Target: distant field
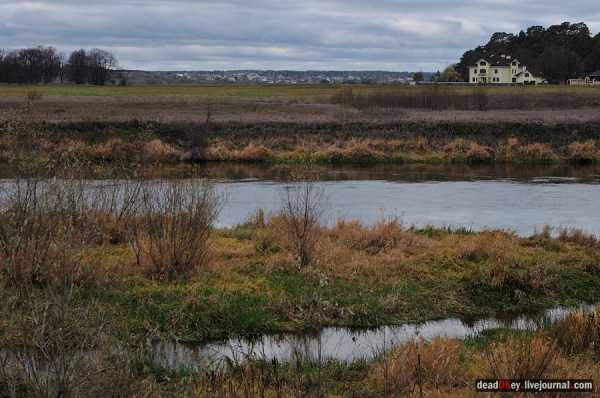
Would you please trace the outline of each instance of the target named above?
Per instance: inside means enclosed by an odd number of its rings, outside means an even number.
[[[356,94],[403,94],[412,95],[439,90],[453,94],[470,94],[474,92],[483,92],[489,94],[508,94],[517,93],[546,94],[578,94],[595,96],[599,94],[600,90],[594,88],[582,87],[552,86],[526,87],[491,87],[439,86],[435,87],[427,86],[373,85],[223,85],[153,85],[120,87],[114,86],[56,85],[0,85],[0,96],[11,97],[21,97],[34,90],[46,96],[82,96],[86,97],[97,96],[105,97],[118,96],[186,96],[246,100],[276,98],[302,98],[306,99],[330,97],[345,89],[351,89]]]
[[[124,87],[112,86],[64,85],[0,85],[0,96],[25,96],[29,91],[34,90],[44,95],[51,96],[131,96],[179,96],[212,97],[246,100],[277,97],[316,97],[332,95],[337,91],[337,86],[310,86],[292,85],[284,86],[280,85],[272,86],[244,85],[163,85],[129,86]]]

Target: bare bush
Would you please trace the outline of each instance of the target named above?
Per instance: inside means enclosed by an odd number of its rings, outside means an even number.
[[[221,208],[221,197],[208,182],[168,182],[156,184],[145,184],[141,190],[139,211],[133,224],[133,234],[132,247],[139,265],[147,268],[154,277],[171,281],[188,275],[197,267],[205,263],[208,257],[209,241],[212,228]]]
[[[0,334],[0,396],[11,397],[68,397],[90,396],[91,385],[95,384],[97,379],[103,372],[99,362],[99,357],[94,354],[101,345],[106,322],[102,313],[75,305],[71,291],[55,295],[51,293],[47,299],[32,305],[22,305],[19,309],[26,316],[16,315],[12,321],[13,331]],[[105,364],[106,368],[114,365]]]
[[[286,188],[285,192],[282,198],[283,203],[281,213],[290,244],[300,268],[310,265],[314,259],[315,246],[318,240],[319,234],[319,224],[323,211],[324,191],[312,182],[304,182],[304,183]]]
[[[82,184],[76,181],[40,181],[31,179],[24,181],[17,181],[8,191],[1,193],[4,198],[0,207],[0,271],[6,284],[15,287],[61,285],[68,287],[83,277],[84,260],[81,256],[81,248],[84,243],[81,231],[86,228],[85,216],[87,207]]]

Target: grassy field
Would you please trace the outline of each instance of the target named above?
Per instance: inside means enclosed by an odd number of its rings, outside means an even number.
[[[25,97],[28,92],[35,91],[44,96],[88,97],[93,96],[109,97],[136,96],[150,97],[159,96],[191,96],[236,99],[242,100],[299,98],[318,99],[328,98],[346,89],[352,89],[357,95],[378,93],[387,94],[392,93],[404,95],[411,95],[435,90],[435,87],[423,86],[391,85],[244,85],[231,84],[199,85],[146,85],[119,87],[115,86],[63,85],[12,85],[0,84],[0,97]],[[549,95],[558,94],[578,94],[592,96],[599,96],[599,89],[595,88],[577,86],[495,87],[442,86],[437,88],[455,94],[464,95],[476,92],[483,92],[489,94],[518,94],[525,93],[534,95],[545,94]]]
[[[115,86],[62,85],[0,85],[0,96],[25,97],[28,92],[36,91],[45,96],[81,96],[85,97],[94,96],[108,97],[113,96],[119,97],[136,96],[148,97],[163,96],[186,96],[228,99],[246,100],[280,98],[316,98],[333,95],[339,86],[305,85],[266,85],[262,86],[256,85],[223,85],[156,85],[119,87]]]

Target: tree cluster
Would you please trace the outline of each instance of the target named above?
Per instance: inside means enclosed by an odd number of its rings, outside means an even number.
[[[600,69],[600,34],[592,36],[589,27],[584,23],[575,23],[565,22],[559,25],[553,25],[547,28],[540,26],[533,26],[516,34],[501,32],[494,33],[487,44],[468,51],[464,53],[456,69],[464,80],[468,79],[468,71],[470,66],[475,64],[479,59],[503,55],[509,55],[523,63],[533,72],[540,75],[552,83],[562,83],[568,79],[594,72]]]
[[[78,84],[85,84],[104,85],[110,78],[112,73],[117,66],[117,59],[110,53],[101,49],[83,50],[75,50],[67,59],[53,47],[36,47],[9,51],[0,49],[0,83],[35,84],[61,82],[67,81]]]

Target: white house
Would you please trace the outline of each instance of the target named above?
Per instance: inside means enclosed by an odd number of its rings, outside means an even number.
[[[508,56],[501,55],[500,57],[491,57],[488,59],[481,59],[474,65],[469,68],[469,83],[474,84],[530,84],[534,85],[544,83],[544,79],[538,76],[534,76],[532,72],[528,71],[526,66],[520,63],[519,61]]]

